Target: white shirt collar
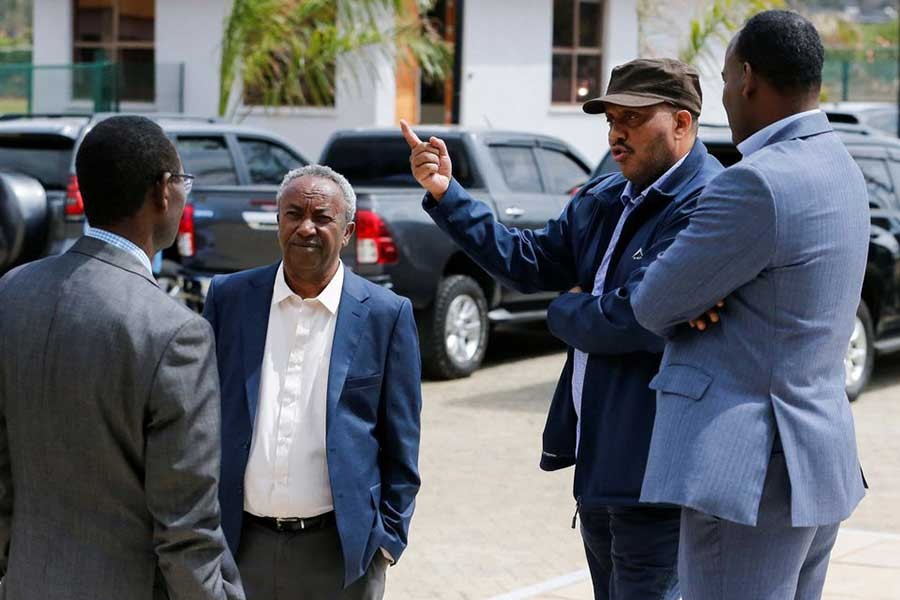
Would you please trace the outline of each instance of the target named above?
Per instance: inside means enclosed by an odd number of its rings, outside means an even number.
[[[93,227],[88,227],[83,235],[105,242],[126,252],[137,258],[146,269],[149,275],[153,278],[153,270],[151,261],[147,254],[135,244],[129,240],[123,237],[101,228]]]
[[[663,184],[683,163],[686,159],[690,151],[688,151],[671,167],[652,184],[635,197],[632,182],[628,181],[625,188],[622,193],[621,198],[624,204],[630,203],[637,204],[641,202],[646,194],[651,189],[659,189]]]
[[[737,148],[743,157],[747,157],[763,148],[771,137],[789,124],[801,118],[821,112],[821,109],[816,108],[811,110],[798,113],[789,116],[772,123],[753,134],[737,145]]]
[[[339,261],[337,270],[331,280],[317,297],[304,300],[311,301],[317,301],[323,305],[331,314],[336,314],[339,306],[341,297],[344,277],[344,269],[342,261]],[[279,265],[276,275],[272,300],[272,305],[278,304],[291,297],[296,297],[304,301],[299,295],[295,294],[287,284],[284,273],[283,260]]]

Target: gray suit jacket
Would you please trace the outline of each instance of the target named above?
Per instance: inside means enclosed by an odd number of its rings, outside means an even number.
[[[843,358],[852,332],[866,264],[870,224],[866,188],[863,176],[822,113],[799,118],[774,134],[765,147],[719,175],[706,188],[688,226],[651,266],[631,300],[636,317],[645,327],[668,337],[661,370],[650,386],[657,390],[657,413],[641,500],[676,503],[739,523],[755,525],[765,475],[777,430],[781,439],[791,483],[791,514],[794,527],[833,524],[849,516],[864,494],[851,411],[845,394]],[[723,298],[727,300],[721,323],[702,333],[684,325]]]
[[[136,258],[105,242],[83,237],[66,254],[23,266],[0,279],[0,566],[5,574],[0,597],[10,599],[99,600],[165,598],[188,600],[243,598],[239,580],[221,530],[217,494],[220,448],[220,420],[216,361],[208,322],[166,297]]]

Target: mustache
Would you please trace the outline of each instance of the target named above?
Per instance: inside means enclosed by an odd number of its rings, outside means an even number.
[[[630,152],[634,153],[634,149],[629,146],[623,142],[617,142],[611,145],[611,150],[621,150]]]

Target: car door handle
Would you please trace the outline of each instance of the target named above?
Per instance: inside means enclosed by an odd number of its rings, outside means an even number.
[[[268,231],[277,230],[277,213],[266,211],[243,211],[242,216],[245,223],[253,230],[263,230]]]
[[[506,208],[504,212],[507,216],[516,218],[524,216],[526,211],[519,207],[510,207]]]

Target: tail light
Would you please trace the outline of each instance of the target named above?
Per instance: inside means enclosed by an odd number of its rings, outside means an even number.
[[[397,248],[383,220],[374,212],[367,210],[358,210],[356,217],[356,258],[358,264],[396,264],[399,258]]]
[[[79,220],[84,218],[84,208],[83,199],[79,187],[76,175],[71,175],[67,186],[64,212],[67,219],[72,220]]]
[[[185,257],[192,257],[195,253],[195,238],[194,215],[194,208],[192,204],[186,204],[180,221],[177,239],[177,246],[180,256]]]

